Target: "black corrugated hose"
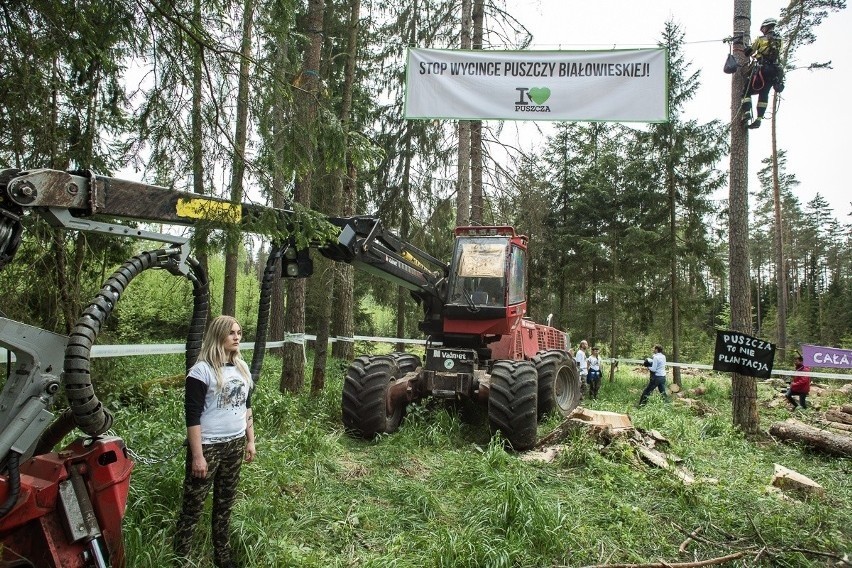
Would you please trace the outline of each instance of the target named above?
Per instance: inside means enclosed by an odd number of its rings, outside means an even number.
[[[282,256],[286,245],[280,245],[273,243],[265,268],[262,279],[256,330],[255,346],[251,366],[251,374],[254,385],[258,382],[266,349],[266,340],[268,332],[268,327],[273,284],[276,278],[276,265]]]
[[[200,352],[201,346],[206,325],[206,321],[209,309],[209,284],[207,276],[199,262],[192,258],[188,258],[187,263],[190,267],[190,273],[187,277],[193,284],[193,313],[186,341],[186,368],[187,372],[195,363]]]
[[[112,423],[112,416],[102,407],[92,389],[89,371],[90,351],[97,333],[126,287],[132,279],[147,268],[163,267],[176,275],[183,275],[173,260],[173,251],[159,250],[142,254],[129,260],[107,280],[98,295],[75,326],[66,351],[64,383],[71,407],[63,412],[41,435],[35,449],[35,455],[49,452],[69,433],[78,425],[88,434],[94,436],[106,431]],[[186,258],[191,272],[186,276],[193,284],[193,314],[186,340],[186,364],[187,370],[194,364],[199,354],[209,306],[209,285],[207,276],[200,264],[193,258]],[[75,395],[73,399],[68,384],[73,385]],[[78,416],[81,412],[85,428],[81,425]],[[81,396],[83,405],[82,410],[77,410],[80,406]]]
[[[92,386],[90,370],[90,352],[100,328],[111,313],[130,281],[145,270],[154,267],[164,268],[173,273],[180,274],[176,267],[175,256],[180,250],[174,249],[144,252],[131,258],[112,274],[78,320],[71,332],[66,350],[62,380],[76,426],[91,436],[101,435],[112,426],[113,416],[102,405],[95,394]],[[208,296],[207,279],[196,260],[187,259],[191,275],[187,277],[194,283],[194,312],[186,347],[192,350],[197,358],[196,342],[200,345],[200,339],[206,319]],[[188,350],[187,359],[192,356]]]
[[[11,450],[8,455],[8,463],[7,461],[9,475],[8,476],[8,495],[6,500],[0,508],[0,519],[9,513],[16,504],[20,488],[20,476],[19,463],[20,453]]]

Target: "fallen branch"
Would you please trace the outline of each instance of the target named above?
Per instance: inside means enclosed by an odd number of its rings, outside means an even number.
[[[722,564],[741,558],[746,555],[745,550],[724,556],[705,560],[690,562],[661,562],[638,564],[633,563],[613,564],[604,564],[588,565],[581,568],[697,568],[707,566]],[[571,568],[567,566],[560,566],[556,568]]]
[[[788,550],[795,552],[799,552],[805,554],[827,557],[836,561],[838,561],[842,559],[838,554],[827,552],[798,548],[793,547]]]
[[[702,532],[703,528],[699,526],[680,544],[679,549],[679,553],[684,554],[686,553],[686,549],[689,544],[698,536],[700,532]]]

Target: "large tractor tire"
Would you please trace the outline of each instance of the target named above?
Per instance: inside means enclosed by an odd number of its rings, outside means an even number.
[[[392,382],[403,374],[393,356],[362,356],[353,361],[347,370],[342,395],[342,412],[344,428],[351,434],[368,439],[373,439],[377,434],[394,432],[398,429],[404,413],[404,405],[398,405],[392,409],[388,407],[388,390]],[[408,366],[406,361],[402,361],[403,365]]]
[[[559,350],[550,350],[539,353],[532,359],[538,374],[538,418],[540,419],[556,407],[563,416],[568,416],[579,404],[582,397],[582,387],[576,363],[567,351]]]
[[[515,451],[523,451],[532,448],[536,442],[537,432],[537,374],[534,365],[527,361],[512,361],[502,360],[494,363],[491,374],[490,391],[488,402],[488,416],[492,434],[499,431]]]
[[[420,358],[413,354],[402,352],[395,352],[390,354],[390,356],[394,361],[399,369],[400,377],[415,370],[422,365]]]

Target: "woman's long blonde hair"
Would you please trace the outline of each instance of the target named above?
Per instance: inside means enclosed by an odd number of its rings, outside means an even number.
[[[227,315],[222,315],[215,318],[208,327],[203,338],[198,360],[208,363],[214,371],[217,383],[217,391],[222,389],[224,385],[224,379],[222,373],[222,367],[229,363],[233,363],[248,383],[250,389],[253,385],[249,370],[239,351],[229,353],[224,350],[224,343],[228,338],[234,323],[242,327],[236,319]]]

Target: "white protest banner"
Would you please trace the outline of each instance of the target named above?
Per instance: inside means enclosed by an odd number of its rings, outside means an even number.
[[[407,61],[405,115],[407,119],[470,119],[639,122],[664,122],[668,120],[667,81],[667,51],[663,49],[612,50],[602,51],[524,51],[442,50],[409,48]]]

